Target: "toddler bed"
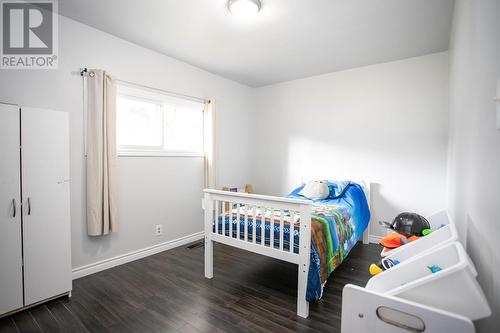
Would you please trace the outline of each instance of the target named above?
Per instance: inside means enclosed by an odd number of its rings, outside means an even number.
[[[308,317],[308,302],[320,299],[326,279],[343,260],[359,239],[363,237],[363,243],[368,243],[368,235],[370,215],[369,208],[369,187],[366,183],[342,182],[328,182],[330,190],[328,197],[322,200],[310,200],[300,195],[302,187],[297,188],[286,198],[205,189],[204,205],[205,209],[205,277],[213,278],[213,245],[214,241],[293,263],[299,265],[298,276],[298,289],[297,314],[302,317]]]

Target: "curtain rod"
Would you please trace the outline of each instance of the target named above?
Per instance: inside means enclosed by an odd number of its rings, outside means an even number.
[[[124,84],[143,88],[159,92],[175,97],[179,97],[192,100],[194,101],[201,102],[206,103],[204,102],[210,103],[210,100],[193,96],[188,95],[174,92],[145,85],[119,79],[114,79],[118,82],[120,82]],[[91,71],[90,72],[88,68],[82,68],[80,72],[80,76],[85,76],[94,77],[95,73]]]

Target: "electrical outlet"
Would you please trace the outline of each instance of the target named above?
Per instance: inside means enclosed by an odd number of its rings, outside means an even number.
[[[162,226],[163,225],[159,224],[155,226],[155,235],[157,236],[161,236],[163,234],[162,230]]]

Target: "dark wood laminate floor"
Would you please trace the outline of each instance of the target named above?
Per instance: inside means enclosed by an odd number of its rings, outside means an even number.
[[[163,332],[340,332],[341,296],[342,288],[347,282],[363,286],[369,278],[368,265],[378,259],[380,247],[376,245],[363,245],[359,242],[341,266],[335,270],[328,282],[323,299],[318,303],[310,305],[310,315],[308,319],[298,318],[296,314],[297,269],[294,265],[222,245],[216,244],[214,252],[214,279],[208,280],[203,277],[203,247],[188,249],[184,246],[73,281],[73,298],[61,298],[0,320],[0,332]]]

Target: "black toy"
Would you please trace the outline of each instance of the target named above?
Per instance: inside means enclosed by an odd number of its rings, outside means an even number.
[[[415,213],[405,212],[400,214],[394,219],[392,223],[381,221],[380,220],[379,224],[386,228],[393,230],[398,233],[403,235],[407,237],[412,236],[422,236],[423,230],[427,229],[431,229],[429,222],[422,216]]]

